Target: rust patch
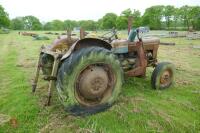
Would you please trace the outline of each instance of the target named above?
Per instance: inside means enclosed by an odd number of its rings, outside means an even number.
[[[16,118],[11,118],[10,120],[10,124],[13,128],[17,128],[18,127],[18,123]]]

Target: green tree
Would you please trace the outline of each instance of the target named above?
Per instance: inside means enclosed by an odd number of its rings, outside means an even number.
[[[138,27],[142,25],[141,22],[141,14],[139,10],[135,10],[135,8],[133,12],[132,11],[133,21],[133,27]]]
[[[130,8],[127,9],[121,12],[121,15],[120,16],[124,19],[121,21],[121,25],[122,24],[124,25],[124,29],[126,29],[128,25],[128,19],[129,17],[133,17],[133,16],[132,12]],[[123,23],[122,22],[123,20]],[[126,25],[126,26],[125,27],[125,25]]]
[[[196,30],[199,30],[200,28],[200,6],[195,6],[191,7],[191,8],[189,16],[191,17],[189,17],[191,22],[192,27]]]
[[[127,26],[123,29],[126,29],[128,24],[128,19],[129,17],[133,17],[133,27],[137,27],[141,26],[141,14],[139,10],[135,10],[135,8],[133,11],[129,8],[123,11],[122,12],[120,16],[124,17],[123,18],[123,20],[124,24],[122,25],[125,25]],[[122,24],[122,20],[121,19],[121,24]]]
[[[43,29],[46,30],[53,30],[53,27],[52,22],[48,22],[44,24]]]
[[[120,17],[117,17],[116,21],[116,25],[117,29],[126,29],[127,27],[127,18],[123,16],[118,16]]]
[[[180,9],[180,16],[183,21],[184,24],[187,28],[189,31],[190,23],[190,17],[191,17],[190,13],[192,8],[190,6],[186,5],[184,7],[183,5]]]
[[[64,30],[64,23],[60,20],[54,20],[50,23],[52,23],[52,30]]]
[[[163,15],[164,15],[167,28],[169,29],[170,26],[172,22],[172,18],[175,13],[175,7],[170,5],[168,5],[164,7]]]
[[[9,27],[10,23],[9,17],[8,13],[5,12],[3,7],[0,5],[0,27]]]
[[[143,25],[147,25],[148,26],[152,29],[161,29],[161,18],[162,20],[164,6],[160,5],[156,5],[158,6],[153,6],[149,8],[146,9],[144,14],[142,18],[142,21]]]
[[[73,30],[73,28],[77,26],[77,22],[72,20],[65,20],[63,23],[65,31],[66,30]]]
[[[11,20],[11,28],[14,30],[23,30],[24,28],[24,22],[22,17],[17,17]]]
[[[108,13],[104,16],[103,16],[101,24],[101,27],[104,29],[113,29],[111,28],[116,27],[116,23],[117,15],[113,13]]]
[[[97,28],[97,23],[95,21],[91,20],[83,20],[78,22],[80,27],[81,27],[86,30],[96,30]]]
[[[103,29],[102,24],[103,19],[102,18],[98,20],[97,23],[97,29]]]
[[[182,6],[180,9],[180,12],[181,20],[182,18],[184,25],[187,27],[188,31],[191,26],[192,26],[193,29],[200,29],[199,26],[200,28],[200,22],[199,24],[200,20],[200,6],[192,6],[184,5],[186,6]]]
[[[121,16],[123,16],[127,18],[130,16],[133,16],[132,12],[130,8],[127,9],[123,11],[122,10]]]
[[[24,25],[24,29],[29,30],[41,30],[42,29],[42,25],[39,20],[39,19],[33,16],[25,16],[24,18],[23,16]]]
[[[178,20],[180,19],[180,12],[179,8],[174,8],[173,19],[174,25],[175,31],[176,29]]]

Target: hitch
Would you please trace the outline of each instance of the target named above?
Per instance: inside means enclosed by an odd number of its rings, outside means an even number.
[[[35,93],[37,86],[39,76],[41,67],[42,67],[41,62],[42,55],[43,53],[51,55],[54,57],[54,61],[52,71],[50,76],[46,76],[45,75],[44,80],[48,80],[49,81],[48,92],[48,98],[45,104],[47,106],[51,105],[50,104],[51,99],[52,95],[52,90],[55,85],[55,82],[57,78],[56,79],[59,64],[62,56],[61,52],[54,52],[46,50],[45,49],[42,45],[41,50],[38,61],[36,69],[36,73],[32,83],[32,92]]]

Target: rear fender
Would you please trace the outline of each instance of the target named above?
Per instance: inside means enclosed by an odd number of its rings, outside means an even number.
[[[63,56],[61,59],[62,60],[66,59],[67,58],[75,51],[79,50],[83,48],[95,46],[102,47],[106,49],[111,50],[112,48],[111,44],[110,44],[107,42],[100,39],[94,38],[85,38],[80,40],[79,40],[75,42]]]

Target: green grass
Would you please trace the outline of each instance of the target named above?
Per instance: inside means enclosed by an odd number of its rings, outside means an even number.
[[[31,80],[34,75],[35,65],[37,61],[39,49],[43,44],[50,44],[50,42],[57,37],[54,35],[49,35],[51,40],[45,41],[35,41],[30,37],[19,36],[16,31],[9,34],[0,34],[0,114],[9,115],[12,119],[16,119],[17,123],[17,127],[12,126],[10,122],[0,126],[0,133],[9,132],[29,133],[40,132],[93,132],[113,133],[148,132],[200,132],[200,49],[193,49],[191,45],[200,45],[200,40],[187,40],[183,38],[162,38],[161,41],[168,42],[175,42],[177,46],[160,46],[158,54],[159,61],[169,61],[174,63],[176,67],[176,84],[169,89],[161,91],[153,90],[150,85],[151,74],[153,69],[148,67],[147,76],[145,79],[135,78],[128,78],[125,82],[122,93],[115,105],[106,111],[94,115],[82,117],[69,116],[64,110],[57,98],[56,90],[54,91],[52,104],[49,108],[44,106],[47,93],[47,82],[40,80],[38,88],[35,95],[31,94]]]

